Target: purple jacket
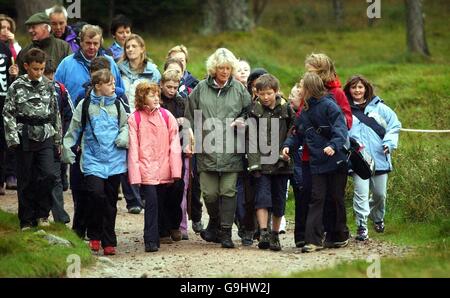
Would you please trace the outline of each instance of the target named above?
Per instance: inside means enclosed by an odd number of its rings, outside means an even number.
[[[62,39],[66,41],[70,46],[73,53],[77,52],[80,48],[79,44],[77,42],[77,35],[73,29],[69,26],[66,26],[66,29],[64,34],[62,37]]]

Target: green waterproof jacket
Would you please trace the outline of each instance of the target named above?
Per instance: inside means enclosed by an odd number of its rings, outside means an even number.
[[[290,134],[294,124],[295,114],[290,105],[285,99],[277,96],[274,109],[266,108],[257,98],[248,109],[248,149],[248,154],[249,172],[259,171],[263,174],[269,175],[286,174],[293,174],[293,163],[282,160],[281,155],[281,151],[285,140]],[[278,130],[272,125],[277,125],[278,122]]]
[[[251,103],[251,98],[248,92],[242,84],[232,78],[221,88],[215,82],[210,75],[207,79],[201,81],[190,94],[185,113],[185,117],[189,120],[189,126],[193,129],[195,137],[195,151],[197,158],[197,167],[199,172],[209,171],[218,172],[239,172],[243,170],[242,158],[245,151],[245,134],[240,137],[238,142],[236,128],[231,127],[231,123],[236,119],[245,116],[246,109]]]

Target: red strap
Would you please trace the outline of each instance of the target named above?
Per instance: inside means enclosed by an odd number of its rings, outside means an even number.
[[[166,124],[167,128],[169,128],[169,117],[166,109],[162,108],[160,108],[161,113],[164,120]]]
[[[135,118],[138,129],[141,121],[141,116],[139,111],[137,109],[134,113]]]

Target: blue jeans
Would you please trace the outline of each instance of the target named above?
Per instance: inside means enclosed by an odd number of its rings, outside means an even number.
[[[387,190],[387,184],[388,174],[376,175],[366,180],[361,179],[357,174],[353,173],[354,185],[353,207],[355,212],[355,217],[357,226],[361,226],[367,229],[367,221],[369,217],[375,222],[380,222],[384,221]]]

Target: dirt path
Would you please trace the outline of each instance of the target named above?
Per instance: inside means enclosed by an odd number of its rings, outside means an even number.
[[[294,247],[293,234],[293,227],[288,226],[288,231],[280,237],[283,248],[282,252],[262,251],[257,248],[256,241],[252,247],[243,247],[240,243],[236,230],[233,234],[233,240],[237,245],[237,249],[222,249],[219,244],[207,243],[190,230],[189,239],[169,244],[161,244],[160,250],[156,253],[144,253],[143,233],[144,219],[143,214],[135,215],[127,213],[124,200],[118,202],[118,211],[116,229],[118,240],[117,255],[108,258],[98,255],[97,265],[87,268],[82,268],[82,277],[226,277],[254,277],[267,274],[287,275],[293,272],[327,267],[343,261],[359,259],[367,260],[369,256],[377,255],[381,257],[394,256],[400,257],[410,252],[410,248],[394,246],[390,244],[370,240],[364,243],[357,242],[353,239],[348,247],[339,249],[326,249],[322,251],[308,254],[302,254],[299,249]],[[16,192],[7,190],[7,196],[0,196],[0,208],[6,211],[16,213],[17,209]],[[72,217],[73,211],[73,205],[70,193],[65,192],[66,209]]]

